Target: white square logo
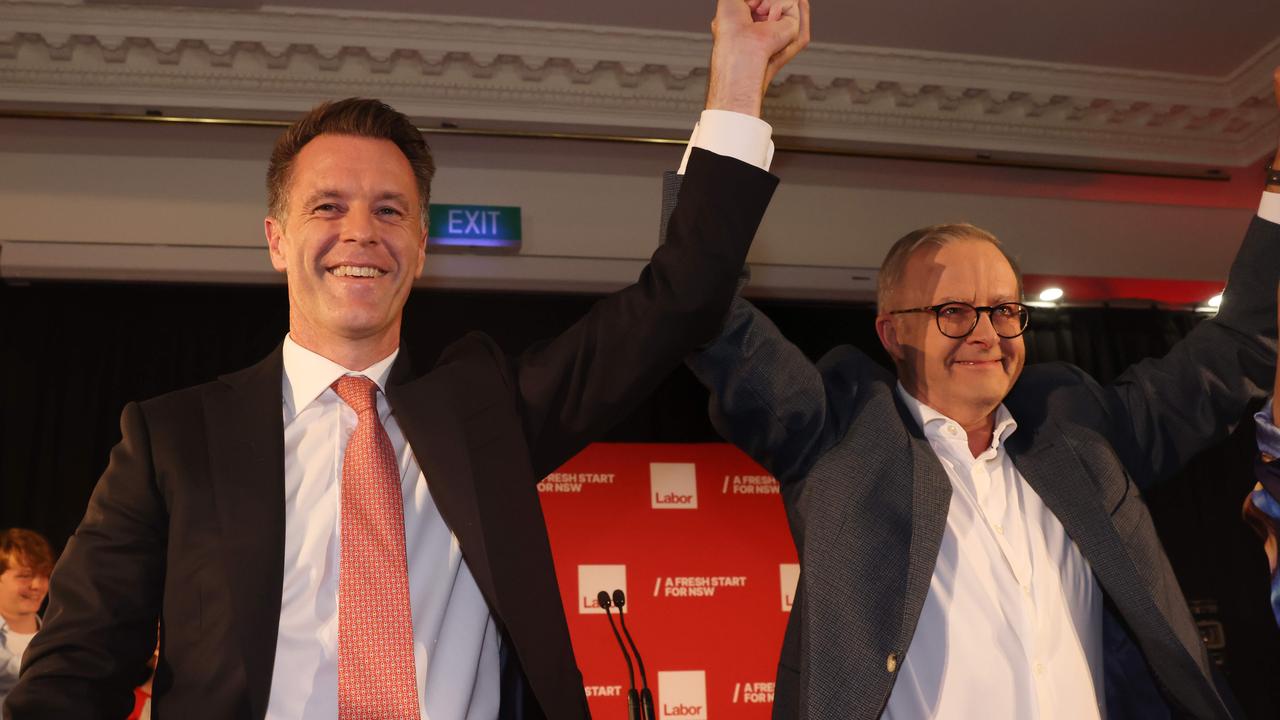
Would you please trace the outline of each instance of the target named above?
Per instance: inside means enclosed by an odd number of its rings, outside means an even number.
[[[705,671],[659,671],[658,676],[658,700],[660,704],[658,720],[707,720],[706,691]]]
[[[800,566],[797,564],[780,564],[780,583],[782,612],[791,612],[796,593],[800,572]]]
[[[696,509],[698,505],[696,474],[696,465],[692,463],[650,463],[651,487],[651,507],[655,509]]]
[[[578,565],[579,603],[579,614],[604,614],[604,609],[600,607],[597,599],[599,591],[604,591],[612,595],[613,590],[619,589],[626,593],[626,565]]]

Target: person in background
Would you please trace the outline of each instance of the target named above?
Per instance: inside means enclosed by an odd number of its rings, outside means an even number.
[[[1255,416],[1259,454],[1255,463],[1256,486],[1246,499],[1244,509],[1244,518],[1264,540],[1264,548],[1268,559],[1271,575],[1270,603],[1276,622],[1280,626],[1280,572],[1277,572],[1280,538],[1280,419],[1277,397],[1273,396]],[[1268,189],[1280,194],[1280,170],[1273,166],[1268,168]],[[1280,387],[1280,363],[1277,367],[1276,387]]]
[[[13,528],[0,532],[0,704],[17,681],[22,655],[40,627],[39,612],[48,591],[50,574],[54,563],[51,547],[44,537],[31,530]]]

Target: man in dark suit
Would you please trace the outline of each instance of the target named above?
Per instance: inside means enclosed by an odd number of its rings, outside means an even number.
[[[807,41],[807,22],[795,0],[721,0],[715,21],[711,81],[701,140],[690,159],[685,194],[670,221],[670,236],[635,284],[603,300],[567,332],[518,356],[508,356],[483,334],[470,335],[446,349],[429,374],[415,377],[398,349],[402,307],[423,265],[431,159],[409,119],[375,101],[348,100],[319,107],[289,129],[277,144],[268,173],[270,214],[265,223],[272,264],[287,275],[291,326],[283,346],[258,365],[210,383],[125,407],[120,443],[53,575],[47,623],[26,655],[21,678],[5,705],[5,718],[118,718],[126,716],[160,622],[159,660],[153,687],[157,715],[184,718],[581,718],[588,714],[582,679],[572,651],[535,484],[645,397],[688,352],[713,338],[726,311],[745,255],[776,180],[739,159],[706,129],[728,116],[757,124],[764,86]]]
[[[877,333],[897,368],[895,376],[852,347],[837,348],[815,366],[748,302],[737,299],[719,339],[689,363],[712,392],[711,411],[718,429],[779,479],[803,570],[779,661],[774,714],[776,718],[1089,718],[1229,717],[1228,703],[1214,686],[1205,649],[1153,527],[1140,491],[1176,472],[1191,457],[1224,436],[1250,403],[1267,393],[1276,361],[1276,294],[1280,271],[1280,187],[1269,187],[1235,260],[1220,313],[1202,323],[1163,359],[1140,362],[1107,387],[1065,363],[1023,367],[1026,322],[1019,276],[994,236],[970,225],[933,226],[910,234],[892,248],[879,275]]]

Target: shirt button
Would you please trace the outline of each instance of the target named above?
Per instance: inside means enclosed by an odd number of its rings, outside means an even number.
[[[1004,535],[1004,530],[1002,525],[998,523],[992,524],[992,526],[996,533],[1000,535]]]
[[[1031,590],[1028,584],[1023,583],[1021,586],[1022,591],[1024,595],[1029,596],[1031,595]]]
[[[894,673],[898,666],[898,659],[896,653],[890,653],[887,657],[886,664],[886,668],[889,673]]]
[[[1038,676],[1042,676],[1045,672],[1045,666],[1040,662],[1036,662],[1034,665],[1034,673]]]
[[[949,434],[953,436],[958,433],[958,428],[954,424],[950,424],[946,426],[946,430]]]

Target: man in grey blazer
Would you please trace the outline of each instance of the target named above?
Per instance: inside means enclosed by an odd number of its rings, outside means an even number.
[[[718,430],[778,477],[803,570],[779,661],[774,718],[957,718],[1230,717],[1229,704],[1215,687],[1204,646],[1155,531],[1140,492],[1179,470],[1192,456],[1224,437],[1251,402],[1267,395],[1276,361],[1276,292],[1280,274],[1280,185],[1269,185],[1232,268],[1223,306],[1162,359],[1143,361],[1105,387],[1074,366],[1054,362],[1023,369],[1027,309],[1021,305],[1021,279],[995,237],[970,225],[933,226],[910,234],[892,248],[879,277],[877,333],[898,368],[895,376],[853,347],[838,347],[814,365],[748,302],[736,298],[718,341],[688,361],[712,393],[711,413]]]

